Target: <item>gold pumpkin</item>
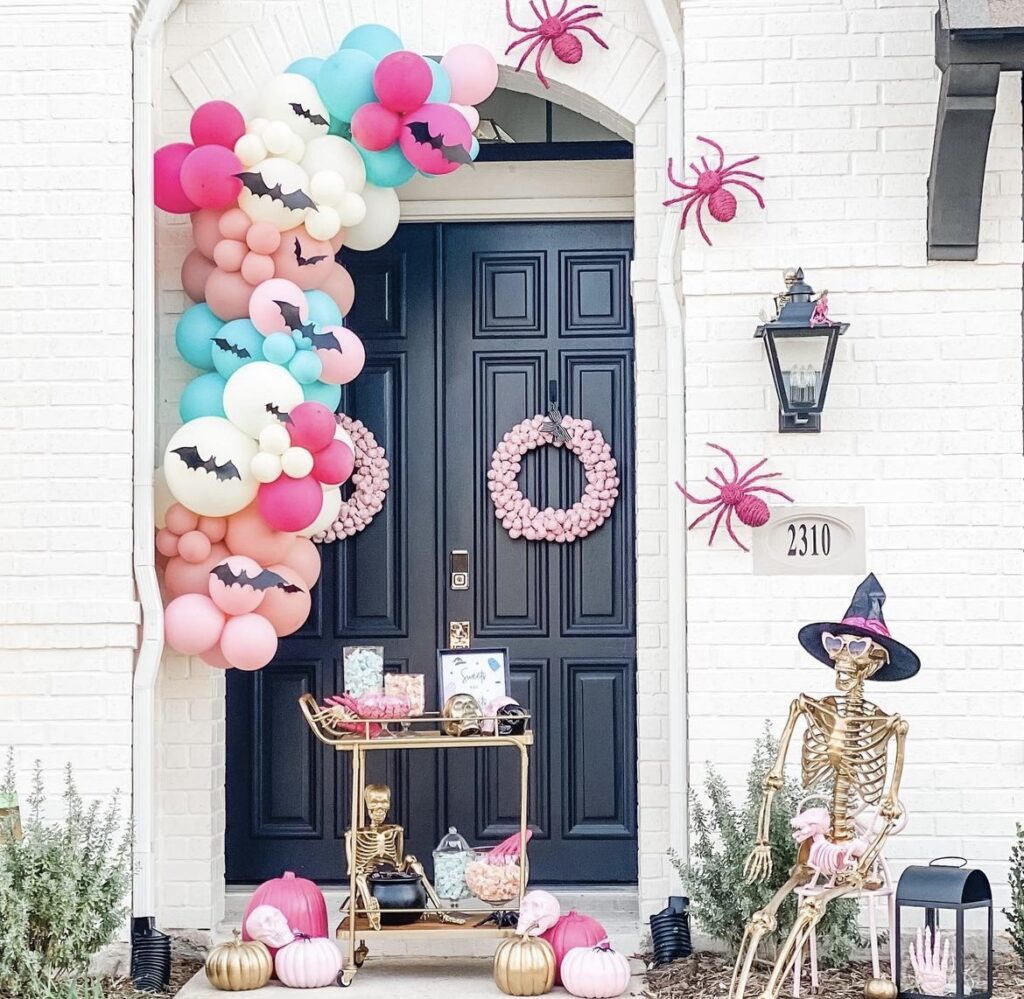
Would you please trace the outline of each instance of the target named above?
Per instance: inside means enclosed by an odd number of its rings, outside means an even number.
[[[258,941],[244,942],[239,939],[239,932],[235,931],[234,940],[213,948],[208,955],[205,964],[206,977],[214,988],[225,991],[244,991],[258,989],[267,984],[271,976],[273,965],[269,951],[265,945]]]
[[[896,999],[898,991],[894,982],[890,979],[872,978],[865,983],[864,992],[866,999]]]
[[[493,970],[494,982],[503,993],[515,996],[537,996],[550,992],[553,986],[555,971],[555,956],[552,947],[542,938],[527,935],[513,937],[502,942],[496,951]]]

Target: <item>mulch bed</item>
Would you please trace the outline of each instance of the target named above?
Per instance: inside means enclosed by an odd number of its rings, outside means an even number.
[[[671,964],[649,970],[645,978],[643,995],[651,999],[720,999],[728,995],[733,969],[733,962],[721,954],[701,952]],[[864,982],[871,977],[871,963],[854,963],[841,968],[821,971],[818,996],[830,999],[863,999]],[[997,955],[994,983],[993,999],[1022,999],[1024,995],[1024,968],[1013,959]],[[770,969],[765,962],[755,966],[747,987],[747,996],[759,996],[764,989]],[[785,998],[791,995],[791,979],[787,979],[782,994]],[[805,975],[804,995],[810,995]]]
[[[167,999],[177,994],[195,975],[204,966],[206,952],[191,944],[178,938],[172,938],[172,960],[169,990],[159,993],[147,992],[143,993],[135,991],[130,978],[108,979],[104,980],[105,999]]]

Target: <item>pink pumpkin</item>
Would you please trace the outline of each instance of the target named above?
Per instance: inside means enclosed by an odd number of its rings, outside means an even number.
[[[323,938],[314,938],[301,934],[296,934],[294,941],[277,951],[275,958],[275,973],[284,986],[294,988],[317,988],[333,985],[341,968],[341,953],[333,941]]]
[[[297,877],[292,871],[287,871],[279,878],[267,881],[254,892],[243,919],[243,940],[251,940],[247,925],[249,917],[259,905],[273,906],[281,911],[292,930],[317,938],[326,938],[328,934],[328,919],[326,902],[320,889],[311,881]],[[276,951],[271,947],[272,957]]]
[[[552,946],[556,957],[555,984],[561,984],[560,970],[562,961],[567,953],[575,947],[592,947],[606,940],[608,935],[598,921],[575,910],[571,910],[558,920],[554,926],[540,936]]]
[[[624,993],[630,982],[631,974],[628,961],[624,956],[612,950],[606,939],[594,947],[575,947],[566,954],[561,963],[562,984],[569,993],[582,999],[612,999]]]

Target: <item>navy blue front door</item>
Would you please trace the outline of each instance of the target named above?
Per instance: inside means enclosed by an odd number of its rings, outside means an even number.
[[[531,879],[534,883],[628,883],[636,880],[634,501],[632,316],[628,281],[633,229],[627,222],[403,225],[389,245],[371,254],[341,254],[355,281],[358,299],[348,321],[367,344],[367,368],[343,396],[342,408],[365,422],[387,449],[393,478],[384,511],[358,537],[323,547],[323,570],[309,623],[282,643],[276,660],[260,673],[229,672],[227,715],[227,880],[248,884],[293,869],[324,883],[343,880],[343,836],[348,821],[343,759],[312,739],[295,704],[307,690],[319,698],[344,688],[340,649],[347,644],[383,644],[388,670],[426,674],[428,707],[436,707],[435,649],[447,643],[449,621],[469,621],[474,644],[510,648],[513,694],[533,710],[536,738],[530,787]],[[613,516],[598,532],[570,546],[511,540],[494,517],[485,483],[493,446],[514,423],[545,409],[551,382],[563,412],[588,418],[607,436],[618,459],[622,484]],[[378,778],[394,788],[394,818],[407,828],[407,849],[425,860],[449,823],[474,843],[494,842],[511,833],[519,799],[515,769],[502,752],[377,754]],[[529,454],[520,480],[537,505],[569,506],[582,490],[578,462],[557,448]],[[470,552],[470,590],[453,592],[448,585],[448,553],[456,548]]]

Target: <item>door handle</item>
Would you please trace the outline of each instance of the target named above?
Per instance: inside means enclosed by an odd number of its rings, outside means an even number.
[[[470,587],[470,580],[468,551],[460,549],[450,551],[449,555],[450,569],[450,590],[455,591],[467,591]]]

